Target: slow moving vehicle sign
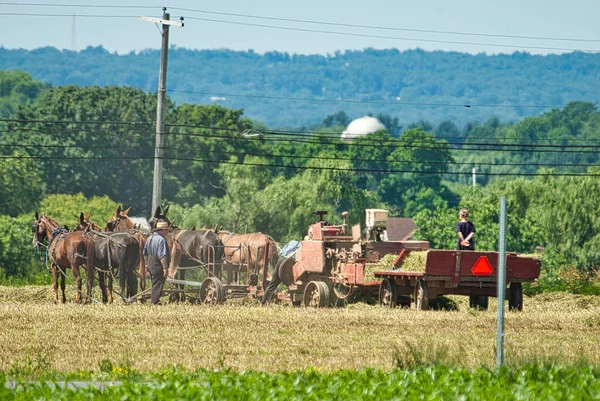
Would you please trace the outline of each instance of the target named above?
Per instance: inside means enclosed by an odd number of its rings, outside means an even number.
[[[492,274],[493,270],[493,269],[487,257],[485,256],[480,256],[472,267],[471,272],[475,275],[488,276]]]

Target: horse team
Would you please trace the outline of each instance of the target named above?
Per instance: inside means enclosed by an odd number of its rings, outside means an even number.
[[[97,274],[102,296],[102,303],[113,302],[113,282],[118,274],[119,288],[118,296],[127,301],[132,300],[138,292],[138,275],[140,288],[143,292],[146,288],[146,267],[143,255],[143,249],[149,233],[136,225],[133,219],[127,216],[131,208],[124,210],[119,206],[106,224],[104,229],[90,220],[90,213],[86,216],[81,212],[77,225],[72,231],[66,226],[61,226],[51,217],[35,213],[32,230],[34,234],[33,243],[36,248],[46,247],[46,259],[50,264],[53,277],[54,303],[58,303],[58,287],[60,282],[62,294],[62,303],[66,302],[65,289],[66,271],[71,269],[77,287],[76,302],[82,302],[82,278],[79,269],[85,265],[86,283],[86,302],[91,303],[94,278]],[[169,272],[169,278],[177,277],[183,281],[186,268],[203,268],[208,276],[221,277],[223,262],[239,266],[243,265],[252,266],[258,271],[266,273],[269,264],[274,264],[279,256],[279,251],[276,243],[270,236],[261,233],[241,234],[205,229],[184,230],[171,223],[167,217],[168,207],[163,211],[159,206],[148,223],[152,229],[159,220],[166,220],[171,228],[168,242],[171,249],[171,260]]]

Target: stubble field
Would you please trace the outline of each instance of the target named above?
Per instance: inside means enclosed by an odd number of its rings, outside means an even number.
[[[213,307],[184,304],[175,304],[156,307],[138,304],[88,305],[53,305],[50,287],[0,288],[0,370],[6,372],[27,360],[42,360],[49,368],[57,371],[94,370],[107,361],[120,366],[126,365],[140,371],[153,371],[175,366],[183,369],[215,368],[250,369],[269,372],[312,368],[322,370],[374,368],[390,370],[397,366],[414,362],[429,362],[471,368],[495,365],[497,303],[490,298],[490,310],[485,312],[470,310],[465,297],[453,298],[459,309],[455,311],[419,311],[403,309],[392,310],[361,304],[340,308],[318,310],[275,305],[263,308],[243,303]],[[524,312],[507,312],[505,336],[506,362],[514,366],[529,362],[556,362],[562,364],[575,364],[583,360],[600,366],[600,297],[552,293],[525,299]]]

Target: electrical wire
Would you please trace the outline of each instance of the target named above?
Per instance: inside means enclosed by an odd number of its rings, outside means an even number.
[[[458,142],[440,142],[433,138],[429,140],[408,140],[398,139],[380,140],[376,143],[363,143],[349,142],[333,137],[315,137],[311,135],[304,136],[300,133],[269,131],[262,131],[252,130],[261,134],[272,136],[266,139],[273,142],[290,142],[310,144],[329,145],[352,147],[397,148],[408,148],[441,149],[457,151],[473,150],[478,151],[497,151],[543,153],[561,152],[572,153],[597,153],[593,149],[599,149],[600,145],[571,145],[549,144],[503,143],[471,142],[464,141]],[[254,140],[263,141],[263,138],[245,137],[232,138],[231,136],[214,134],[182,132],[165,132],[164,135],[200,137],[209,138],[246,140],[250,141]],[[208,129],[234,132],[242,135],[246,132],[238,129],[212,127],[211,126],[197,126]],[[461,146],[460,148],[450,147],[450,145]],[[571,151],[567,149],[582,149],[577,151]],[[106,134],[120,137],[122,135]],[[171,128],[178,124],[170,124]],[[59,134],[60,131],[53,131]],[[420,146],[416,144],[424,144]]]
[[[7,16],[17,16],[40,17],[67,17],[72,18],[74,14],[58,14],[36,13],[27,13],[5,12],[0,12],[0,15]],[[86,18],[137,18],[140,16],[134,15],[124,15],[88,14],[77,14],[76,17],[79,18],[81,17]]]
[[[529,46],[502,44],[476,42],[456,41],[418,38],[397,37],[391,36],[358,33],[337,31],[329,31],[306,28],[288,27],[254,23],[217,19],[198,17],[186,17],[187,20],[196,20],[208,22],[224,23],[234,25],[257,27],[263,28],[301,32],[325,34],[368,38],[392,40],[448,44],[470,45],[475,46],[489,46],[507,48],[546,50],[551,50],[596,53],[600,51],[596,49],[585,49],[538,46]]]
[[[406,173],[411,174],[442,175],[472,175],[471,172],[428,171],[414,170],[382,169],[363,169],[309,166],[296,166],[280,164],[270,164],[239,162],[235,162],[230,160],[217,160],[163,156],[161,159],[165,160],[188,161],[194,161],[212,164],[218,164],[241,165],[253,167],[281,168],[297,170],[339,171],[346,172],[372,172],[377,173],[400,174]],[[150,156],[126,157],[60,157],[16,156],[0,156],[0,160],[5,159],[23,159],[46,160],[138,160],[146,159],[150,160],[155,158]],[[542,176],[565,177],[600,177],[600,174],[592,173],[557,173],[553,172],[543,173],[505,173],[477,172],[481,176]]]
[[[267,20],[308,24],[335,26],[357,28],[408,32],[429,33],[449,35],[474,36],[500,38],[538,40],[542,40],[584,42],[600,42],[598,39],[569,38],[559,37],[550,37],[532,36],[518,35],[496,34],[471,32],[451,31],[426,29],[404,28],[355,24],[343,23],[328,21],[322,21],[277,17],[225,12],[221,12],[204,10],[175,7],[168,7],[172,10],[209,14]]]
[[[101,5],[79,4],[70,4],[48,3],[30,3],[8,2],[0,2],[0,5],[24,6],[45,7],[66,7],[89,8],[107,8],[114,9],[112,8],[121,9],[150,9],[161,8],[163,7],[152,5]]]
[[[331,21],[321,21],[289,18],[247,14],[215,11],[167,6],[166,8],[173,10],[217,15],[269,20],[276,21],[320,25],[347,27],[355,28],[383,30],[407,32],[428,33],[449,35],[472,36],[515,39],[583,42],[591,42],[595,43],[600,42],[598,39],[551,37],[519,35],[498,34],[471,32],[424,29],[391,27],[343,23]],[[150,9],[159,8],[159,6],[151,5],[101,5],[79,4],[36,3],[0,2],[0,5],[47,7],[62,7],[128,9]]]

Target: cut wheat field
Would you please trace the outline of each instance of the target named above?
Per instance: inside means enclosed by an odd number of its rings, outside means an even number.
[[[494,366],[495,358],[497,304],[490,298],[490,310],[483,312],[469,309],[467,297],[453,297],[459,309],[454,311],[420,311],[404,309],[384,309],[363,304],[351,305],[345,308],[312,309],[275,305],[263,308],[243,302],[215,307],[185,304],[175,304],[156,307],[144,304],[78,305],[72,303],[53,305],[51,287],[0,287],[0,370],[5,371],[27,359],[41,359],[56,371],[94,370],[106,359],[142,371],[149,371],[176,366],[189,369],[208,368],[252,369],[270,372],[311,368],[322,370],[374,368],[392,369],[399,359],[410,357],[467,367]],[[600,366],[600,297],[583,296],[561,293],[548,293],[525,299],[524,312],[507,312],[505,336],[506,362],[515,365],[530,361],[553,361],[569,364],[584,360]]]

